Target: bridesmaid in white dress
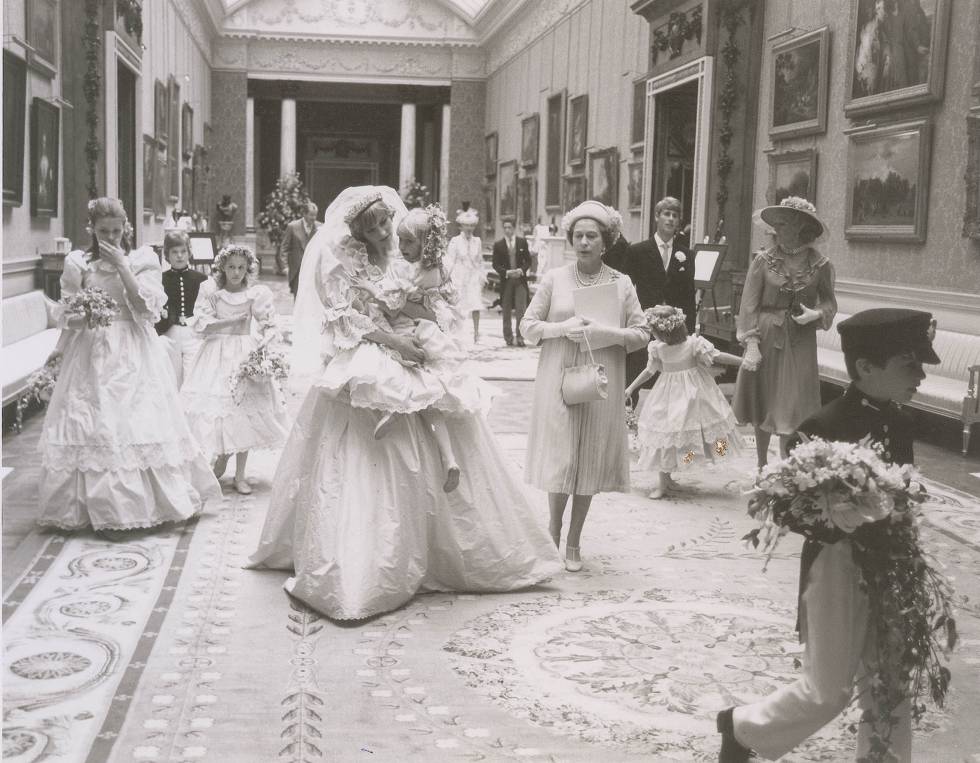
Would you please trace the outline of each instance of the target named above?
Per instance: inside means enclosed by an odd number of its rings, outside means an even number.
[[[127,251],[124,234],[129,222],[120,200],[101,197],[89,202],[87,218],[99,246],[90,252],[72,251],[66,258],[61,283],[62,295],[68,296],[90,287],[100,287],[118,303],[121,311],[107,327],[89,327],[84,318],[64,316],[56,353],[62,353],[61,368],[43,424],[40,446],[42,470],[39,482],[39,524],[64,529],[129,530],[184,520],[200,511],[205,498],[220,496],[220,488],[188,426],[178,396],[172,365],[165,346],[153,329],[166,302],[158,256],[148,247]]]
[[[478,214],[472,207],[458,212],[456,221],[462,231],[450,240],[446,259],[448,268],[459,296],[458,310],[464,315],[469,314],[473,322],[473,343],[479,343],[479,328],[480,312],[483,308],[482,291],[486,281],[486,270],[482,252],[482,243],[480,237],[473,235],[478,223]]]
[[[284,586],[289,593],[333,619],[360,619],[400,607],[420,591],[507,591],[535,585],[561,569],[556,550],[534,512],[511,465],[503,457],[483,416],[466,405],[449,407],[444,418],[462,470],[457,489],[446,493],[440,453],[432,432],[419,412],[443,396],[456,397],[425,365],[425,355],[415,338],[394,333],[358,284],[366,278],[379,283],[399,255],[395,228],[406,210],[394,189],[363,187],[346,189],[325,213],[325,221],[308,246],[303,259],[295,312],[293,368],[304,375],[304,362],[312,356],[324,359],[293,426],[275,475],[270,506],[251,566],[294,571]],[[403,412],[381,440],[374,437],[377,423],[397,396]],[[352,234],[368,246],[366,258],[349,244]],[[392,352],[415,363],[410,367],[394,360]]]

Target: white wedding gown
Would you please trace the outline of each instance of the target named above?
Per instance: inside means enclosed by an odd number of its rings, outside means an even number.
[[[364,261],[346,256],[325,225],[304,254],[302,281],[315,280],[324,323],[323,346],[331,360],[309,390],[281,456],[259,545],[249,566],[293,570],[284,587],[292,595],[334,619],[359,619],[397,608],[421,591],[507,591],[531,586],[560,571],[558,552],[543,525],[544,510],[532,508],[514,468],[505,461],[483,415],[452,387],[459,375],[403,365],[379,346],[362,339],[380,319],[353,286],[355,278],[381,278]],[[459,489],[447,494],[441,489],[446,477],[434,436],[417,412],[437,400],[431,391],[441,386],[454,405],[443,408],[461,474]],[[384,440],[376,440],[373,433],[381,413],[370,406],[370,390],[375,388],[382,410],[395,389],[404,393],[402,410],[417,411],[400,417]],[[482,382],[471,378],[463,383],[469,387]]]

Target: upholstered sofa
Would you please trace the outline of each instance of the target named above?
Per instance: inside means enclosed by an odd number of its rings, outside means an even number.
[[[2,403],[4,407],[15,402],[26,389],[30,375],[44,366],[45,361],[55,347],[59,335],[51,311],[51,304],[41,290],[2,299],[2,345],[0,371],[2,382]]]
[[[980,336],[938,329],[933,345],[942,361],[938,366],[926,366],[927,376],[909,406],[921,410],[960,420],[963,426],[963,454],[968,452],[971,425],[980,421],[978,379],[980,375]],[[850,316],[839,312],[830,331],[817,331],[819,373],[822,380],[844,386],[849,382],[836,324]]]

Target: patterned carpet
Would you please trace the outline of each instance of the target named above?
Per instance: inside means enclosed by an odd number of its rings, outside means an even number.
[[[583,534],[584,571],[560,576],[532,590],[500,595],[421,595],[400,610],[362,623],[338,625],[290,600],[281,589],[286,573],[242,569],[260,531],[278,453],[256,453],[249,462],[256,492],[246,497],[232,492],[188,526],[135,535],[115,544],[91,535],[44,535],[21,576],[8,585],[3,604],[3,760],[13,762],[209,761],[307,763],[322,761],[489,761],[523,759],[553,761],[714,760],[718,752],[712,717],[718,709],[761,696],[794,679],[800,650],[793,633],[799,542],[788,538],[764,574],[761,557],[739,541],[750,526],[741,492],[752,463],[745,454],[679,478],[684,490],[657,502],[646,498],[654,475],[634,470],[634,493],[598,496]],[[980,731],[973,720],[980,703],[980,504],[966,494],[932,485],[924,537],[968,599],[959,610],[962,647],[952,660],[954,687],[947,709],[930,713],[917,733],[915,761],[980,760]],[[519,466],[523,461],[531,385],[504,380],[491,419],[505,453]],[[847,760],[853,745],[852,715],[830,725],[785,760]],[[488,344],[475,358],[485,375],[514,380],[535,364],[533,352]],[[533,496],[545,522],[545,496]]]

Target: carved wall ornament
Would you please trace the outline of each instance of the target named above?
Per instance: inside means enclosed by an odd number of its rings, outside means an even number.
[[[666,23],[653,31],[653,42],[651,46],[651,64],[656,65],[660,53],[667,51],[671,59],[678,57],[682,54],[685,41],[696,39],[697,46],[701,46],[702,32],[702,11],[700,5],[687,13],[678,11],[670,14]]]

